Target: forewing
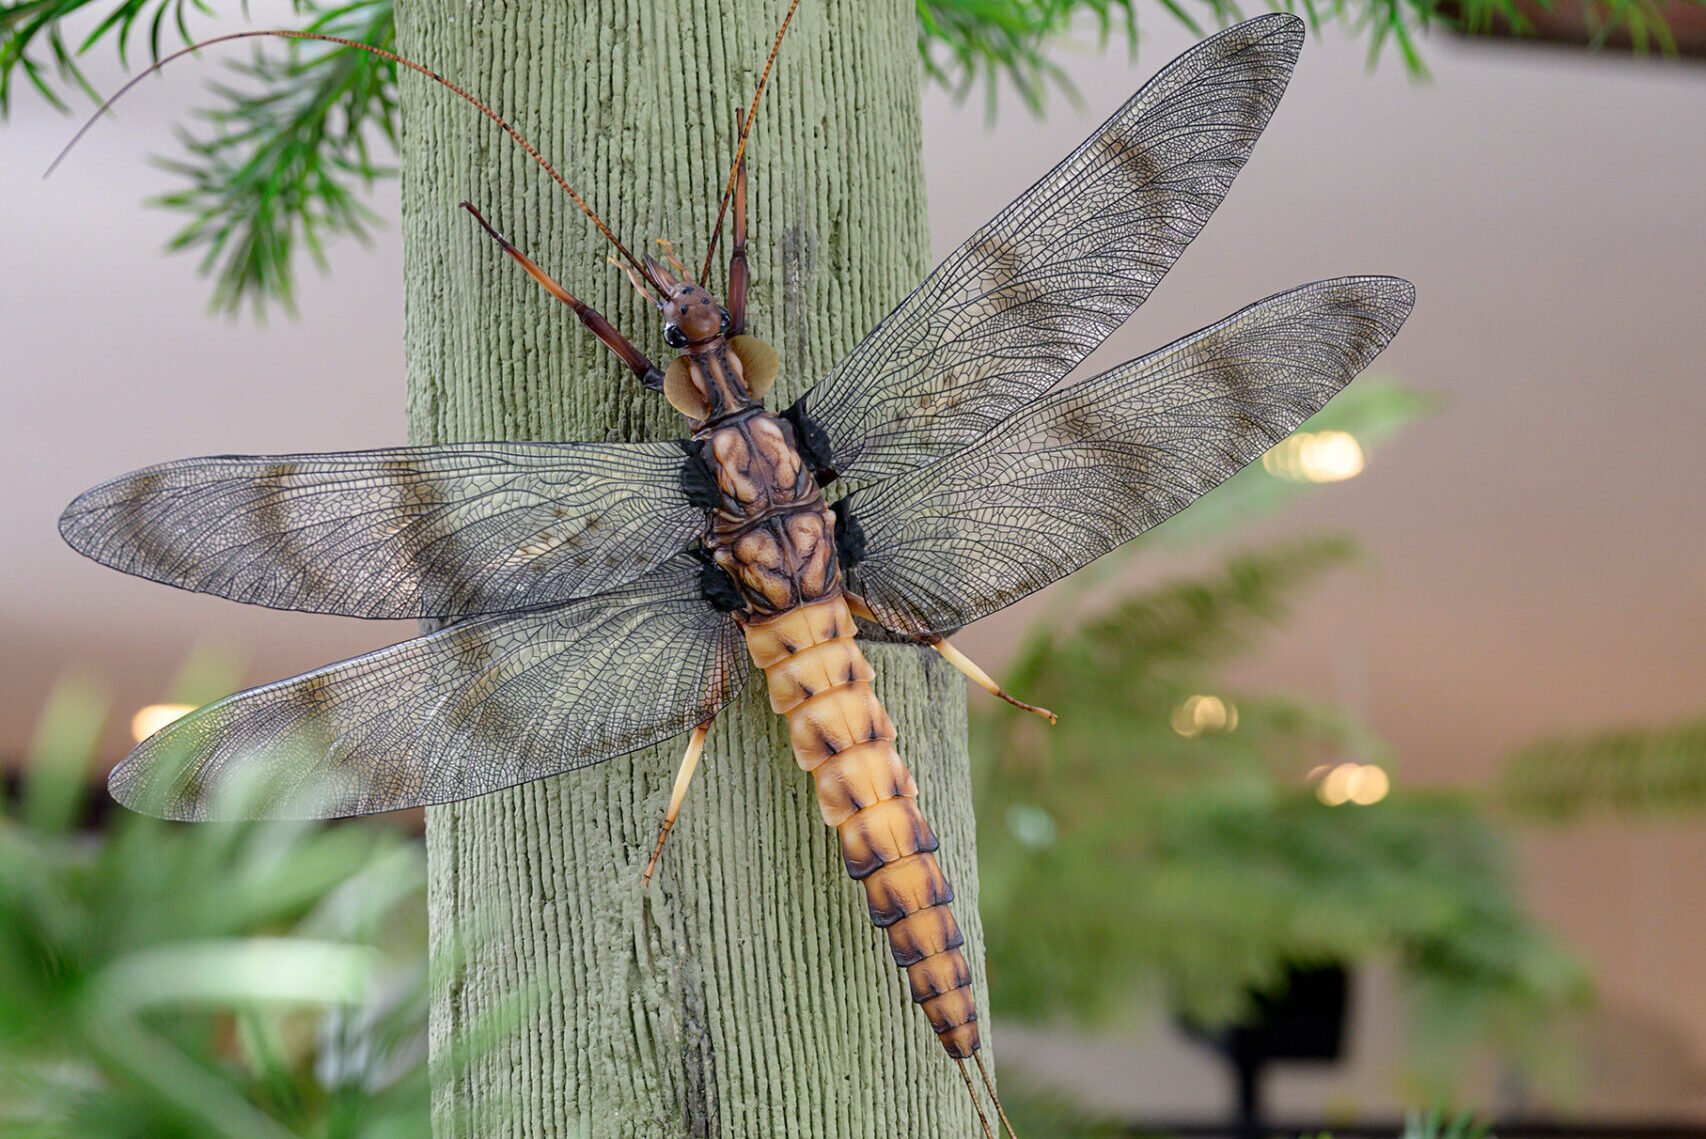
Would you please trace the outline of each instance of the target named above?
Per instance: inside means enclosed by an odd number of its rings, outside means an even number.
[[[704,512],[690,505],[680,485],[685,454],[676,444],[489,443],[324,454],[197,458],[155,466],[115,479],[78,496],[61,516],[60,531],[76,550],[115,569],[179,587],[275,608],[381,618],[450,617],[510,610],[601,592],[637,578],[685,548],[703,528]]]
[[[1206,40],[1168,65],[1080,147],[949,256],[804,399],[804,412],[827,433],[836,471],[859,484],[924,466],[975,440],[1017,408],[1060,380],[1141,304],[1219,204],[1282,95],[1303,40],[1303,24],[1291,14],[1273,14],[1243,22]]]
[[[1405,320],[1415,300],[1413,286],[1397,278],[1352,277],[1316,283],[1265,299],[1160,351],[1049,395],[997,427],[984,440],[928,468],[853,493],[845,509],[862,529],[866,552],[849,581],[884,625],[902,632],[946,631],[987,615],[1072,572],[1170,516],[1254,460],[1318,410],[1379,353]]]
[[[479,618],[367,655],[225,698],[174,723],[138,746],[108,779],[113,797],[127,806],[166,818],[197,820],[213,817],[340,817],[457,800],[588,765],[678,735],[717,712],[740,689],[749,670],[737,625],[702,599],[698,586],[699,562],[683,554],[641,581],[619,590],[523,613]]]

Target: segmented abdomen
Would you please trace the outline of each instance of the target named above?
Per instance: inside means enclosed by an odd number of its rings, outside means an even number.
[[[869,684],[875,674],[854,641],[855,623],[844,599],[839,594],[745,627],[749,652],[767,677],[773,709],[788,719],[793,749],[800,766],[813,775],[822,817],[838,831],[847,872],[864,886],[872,922],[885,930],[896,963],[906,970],[912,992],[950,1056],[967,1059],[980,1047],[962,935],[949,907],[953,894],[934,857],[937,840],[916,804],[917,786],[894,746],[896,730]]]

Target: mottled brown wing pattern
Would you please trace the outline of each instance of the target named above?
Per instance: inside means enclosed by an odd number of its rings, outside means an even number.
[[[826,431],[834,468],[853,485],[920,468],[972,442],[1019,407],[1059,381],[1141,304],[1220,203],[1284,92],[1303,40],[1303,24],[1292,15],[1274,14],[1244,22],[1213,36],[1170,63],[1079,148],[982,228],[945,261],[804,398],[804,414]]]
[[[1324,405],[1384,348],[1411,311],[1415,291],[1408,282],[1388,277],[1351,277],[1315,283],[1268,298],[1159,351],[1048,395],[992,430],[983,440],[932,466],[852,493],[845,508],[863,530],[867,555],[854,568],[850,582],[886,627],[917,634],[951,630],[999,609],[1075,570],[1169,517],[1255,459]]]
[[[202,458],[148,468],[87,491],[66,510],[60,529],[78,551],[126,573],[260,605],[357,616],[469,618],[438,633],[217,701],[142,743],[110,779],[122,803],[172,818],[345,816],[457,800],[598,762],[684,732],[725,706],[749,673],[738,624],[707,601],[693,544],[705,532],[704,473],[678,444],[488,443],[343,454]],[[913,635],[946,631],[986,615],[1067,574],[1174,513],[1251,461],[1319,408],[1387,344],[1414,302],[1410,285],[1388,277],[1341,278],[1276,295],[1161,351],[1073,387],[1050,391],[1143,302],[1222,200],[1284,92],[1304,36],[1301,20],[1277,13],[1227,28],[1168,65],[1086,142],[951,255],[799,404],[808,444],[856,489],[838,506],[862,531],[863,550],[849,577],[883,624]]]
[[[680,488],[685,453],[675,444],[482,443],[333,454],[197,458],[154,466],[107,482],[77,497],[60,518],[61,532],[74,549],[112,568],[178,587],[269,607],[374,618],[453,617],[509,610],[598,593],[634,580],[693,543],[705,521]]]
[[[222,817],[316,818],[355,815],[453,801],[581,767],[676,736],[711,716],[736,694],[751,671],[737,624],[699,596],[699,560],[682,554],[637,583],[600,595],[510,615],[481,617],[354,659],[225,698],[178,721],[144,742],[110,776],[113,797],[128,807],[167,818],[193,820]]]

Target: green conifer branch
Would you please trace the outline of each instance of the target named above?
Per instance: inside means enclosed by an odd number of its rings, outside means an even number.
[[[1281,986],[1290,967],[1395,960],[1418,995],[1424,1038],[1467,1026],[1520,1050],[1561,1010],[1585,998],[1583,966],[1525,916],[1493,825],[1469,797],[1396,786],[1375,806],[1327,806],[1307,777],[1312,768],[1349,762],[1398,767],[1389,747],[1354,717],[1301,698],[1236,692],[1217,675],[1225,661],[1282,618],[1298,591],[1356,557],[1348,540],[1309,538],[1234,557],[1218,570],[1138,591],[1076,628],[1045,620],[1002,676],[1021,698],[1072,711],[1053,728],[995,707],[982,708],[972,723],[983,896],[992,970],[999,970],[998,1013],[1053,1018],[1066,1009],[1090,1024],[1119,1016],[1158,985],[1176,1011],[1206,1026],[1237,1021],[1255,996]],[[1193,695],[1217,694],[1237,716],[1205,731],[1182,732],[1174,716]]]
[[[185,186],[156,200],[191,216],[171,247],[202,251],[202,270],[214,279],[212,306],[229,313],[248,303],[258,315],[274,304],[292,310],[295,272],[302,250],[323,266],[323,242],[337,235],[366,239],[378,219],[360,200],[375,180],[392,173],[368,151],[372,143],[392,144],[396,132],[395,65],[341,47],[296,43],[266,45],[237,70],[242,83],[210,85],[219,103],[200,115],[205,131],[181,134],[185,153],[161,164],[184,178]],[[1088,18],[1104,44],[1117,36],[1134,53],[1141,37],[1135,0],[917,0],[920,51],[927,76],[962,95],[982,86],[993,114],[999,90],[1009,87],[1029,110],[1039,113],[1051,88],[1075,98],[1068,74],[1045,55],[1046,44]],[[64,110],[72,87],[97,98],[78,61],[99,43],[110,42],[128,65],[135,41],[145,40],[150,58],[158,59],[171,36],[191,42],[190,16],[215,14],[209,0],[0,0],[0,116],[7,112],[21,80]],[[1517,0],[1269,0],[1265,6],[1299,10],[1317,30],[1329,20],[1347,25],[1367,38],[1371,66],[1391,47],[1413,75],[1426,73],[1417,37],[1436,24],[1476,34],[1498,27],[1529,30]],[[305,27],[385,47],[392,42],[391,0],[362,0],[332,8],[296,0]],[[1592,0],[1591,11],[1604,38],[1626,31],[1637,50],[1675,50],[1656,0]],[[1245,14],[1236,0],[1155,0],[1166,17],[1200,35]],[[92,32],[70,39],[66,22],[102,4],[111,4]]]
[[[1623,728],[1587,734],[1553,736],[1520,749],[1505,762],[1500,781],[1500,800],[1513,810],[1530,817],[1559,823],[1593,815],[1666,816],[1699,811],[1706,806],[1706,719],[1695,719],[1664,726]]]
[[[360,198],[376,179],[394,175],[392,167],[376,162],[370,150],[375,141],[394,152],[399,127],[395,64],[356,49],[317,41],[292,41],[256,51],[251,61],[231,66],[243,83],[209,85],[221,104],[198,114],[205,130],[178,132],[188,157],[156,161],[182,178],[184,188],[156,197],[153,202],[191,215],[191,221],[170,240],[171,249],[202,249],[202,271],[214,278],[213,308],[233,313],[247,301],[259,317],[270,300],[293,312],[295,265],[303,248],[323,270],[325,238],[342,235],[365,241],[380,219]],[[391,0],[356,0],[318,15],[306,29],[390,49],[394,41]]]

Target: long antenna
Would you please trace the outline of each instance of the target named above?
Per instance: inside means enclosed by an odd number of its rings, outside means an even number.
[[[489,107],[459,86],[421,65],[385,49],[348,39],[314,32],[287,30],[252,30],[225,34],[200,41],[167,55],[129,81],[101,105],[57,156],[44,174],[44,178],[50,175],[99,119],[121,98],[140,82],[175,60],[209,46],[240,39],[264,37],[323,41],[357,49],[405,66],[450,90],[472,105],[514,139],[553,179],[564,190],[629,264],[646,279],[651,279],[641,262],[632,255],[590,206],[528,140]]]
[[[748,139],[753,128],[756,110],[789,25],[801,0],[792,0],[775,38],[749,108],[744,118],[736,154],[722,195],[716,221],[699,278],[700,285],[707,280],[724,219],[743,159]]]

